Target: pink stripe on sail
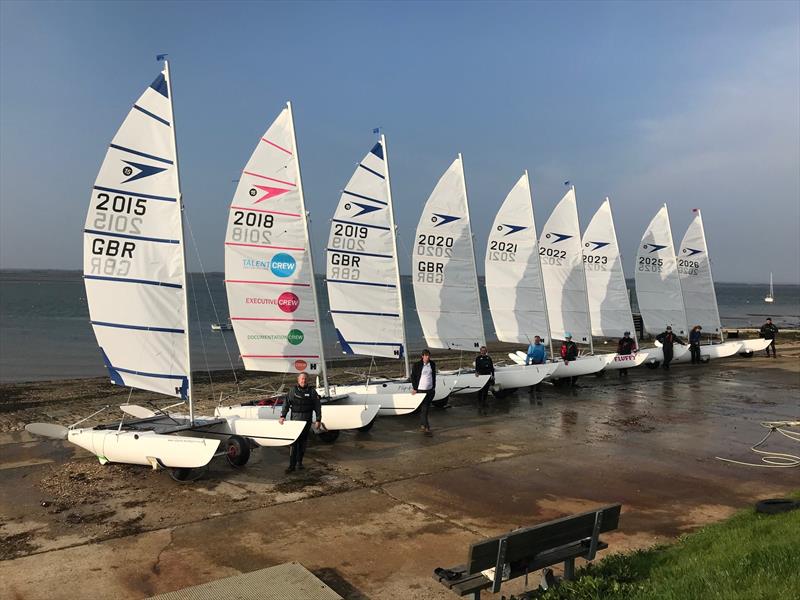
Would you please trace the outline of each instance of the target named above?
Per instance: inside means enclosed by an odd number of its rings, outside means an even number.
[[[316,322],[312,319],[304,319],[282,318],[268,318],[246,317],[230,317],[230,321],[271,321],[294,322],[302,322],[311,323]]]
[[[268,210],[262,209],[258,209],[233,205],[232,204],[231,209],[245,210],[264,213],[295,217],[300,217],[301,215],[296,213],[292,213],[277,211]]]
[[[260,281],[252,280],[225,280],[225,283],[257,284],[265,284],[274,285],[289,286],[310,287],[310,284],[303,283],[287,282]]]
[[[238,246],[250,247],[263,248],[283,250],[298,251],[304,251],[304,248],[294,247],[286,247],[266,245],[252,244],[247,243],[229,242],[225,242],[225,245]]]
[[[291,157],[292,153],[292,152],[285,148],[284,148],[265,138],[261,138],[262,141],[267,143],[284,152],[290,155]]]
[[[243,173],[251,176],[268,180],[278,183],[291,186],[296,187],[296,184],[259,174],[252,172],[247,171],[243,171]]]

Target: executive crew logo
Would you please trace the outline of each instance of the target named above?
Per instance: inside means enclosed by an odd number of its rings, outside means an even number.
[[[290,277],[296,271],[296,260],[291,255],[284,253],[279,253],[271,258],[269,266],[271,271],[275,276],[283,278]]]
[[[277,303],[281,311],[288,313],[295,312],[299,307],[300,301],[298,296],[291,292],[284,292],[279,297]]]

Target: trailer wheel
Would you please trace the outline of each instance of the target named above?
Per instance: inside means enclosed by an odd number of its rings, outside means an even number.
[[[324,442],[329,444],[335,442],[338,438],[340,433],[339,430],[335,430],[331,431],[329,430],[318,433],[318,437]]]
[[[375,419],[373,418],[374,419],[367,424],[361,427],[357,428],[357,431],[364,433],[368,432],[371,430],[375,423]]]
[[[754,352],[752,351],[747,351],[745,352],[740,352],[739,355],[740,357],[747,358],[753,358],[754,354]]]
[[[206,469],[204,467],[196,468],[177,467],[169,469],[169,476],[175,481],[181,483],[186,483],[195,481],[204,475]]]
[[[656,362],[646,363],[645,362],[646,367],[650,369],[656,369],[659,367],[660,363],[659,361],[654,361]]]
[[[251,452],[248,440],[241,436],[233,435],[227,439],[225,443],[226,457],[228,462],[232,467],[237,468],[245,465],[249,460]]]

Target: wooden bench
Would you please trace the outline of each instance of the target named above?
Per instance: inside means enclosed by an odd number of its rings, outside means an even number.
[[[459,596],[473,594],[475,599],[479,599],[482,590],[489,589],[494,593],[500,592],[502,582],[525,576],[540,569],[564,562],[564,579],[574,578],[575,558],[594,559],[598,550],[606,549],[608,545],[600,540],[600,534],[617,529],[621,510],[621,503],[602,507],[591,511],[512,531],[504,535],[473,543],[470,547],[467,564],[444,570],[449,574],[450,578],[439,569],[433,574],[435,579]],[[492,568],[498,576],[487,577],[482,572]]]

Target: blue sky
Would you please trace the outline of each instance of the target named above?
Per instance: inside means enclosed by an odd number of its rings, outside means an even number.
[[[662,202],[669,205],[677,244],[696,206],[702,208],[717,281],[764,282],[774,270],[776,281],[800,283],[800,6],[797,2],[609,3],[395,3],[383,2],[273,3],[1,2],[0,13],[0,267],[80,268],[83,224],[91,187],[107,145],[133,101],[158,72],[156,53],[171,54],[184,195],[206,270],[222,269],[224,229],[233,183],[259,137],[288,98],[293,102],[315,250],[320,257],[330,217],[353,167],[375,140],[371,129],[382,126],[390,143],[393,192],[400,231],[404,273],[419,212],[436,181],[458,152],[463,152],[480,264],[492,216],[524,168],[531,172],[538,225],[542,225],[562,193],[565,179],[576,184],[582,223],[586,225],[605,195],[610,195],[628,275],[642,231]]]

